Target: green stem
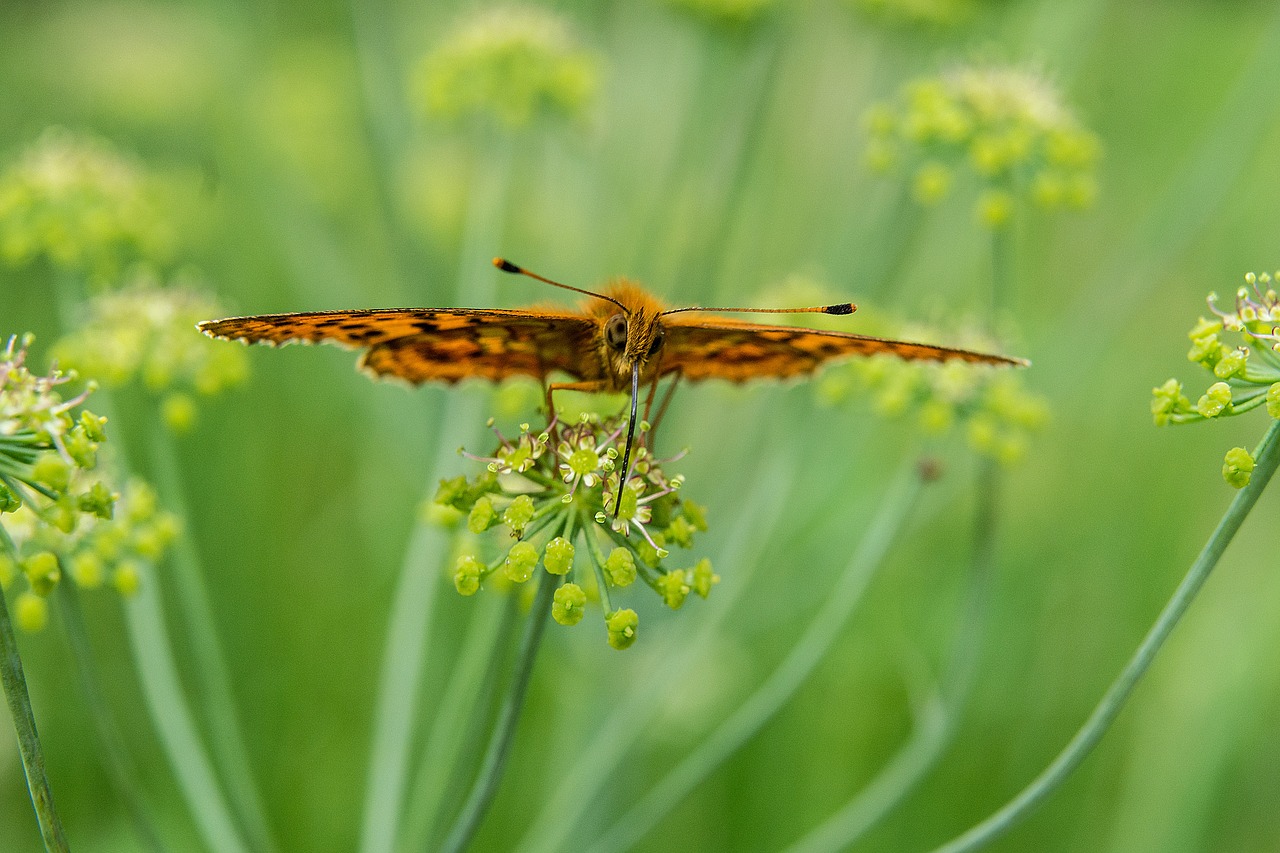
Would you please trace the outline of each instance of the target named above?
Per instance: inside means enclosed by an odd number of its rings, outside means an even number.
[[[1197,558],[1128,663],[1106,692],[1085,723],[1061,752],[1030,784],[998,811],[960,836],[938,848],[936,853],[956,853],[978,849],[1006,833],[1056,790],[1086,757],[1106,732],[1201,588],[1280,464],[1280,422],[1273,422],[1255,453],[1256,464],[1249,483],[1237,494]]]
[[[490,662],[499,656],[514,611],[508,606],[516,597],[511,595],[504,601],[495,596],[485,595],[476,604],[476,611],[471,617],[455,666],[443,691],[442,699],[420,755],[417,777],[410,793],[401,848],[408,850],[426,850],[445,803],[445,795],[467,739],[464,732],[468,724],[483,717],[475,711],[483,706],[480,700],[486,681],[484,674]]]
[[[158,578],[151,564],[140,563],[141,582],[137,593],[127,602],[124,610],[133,657],[138,668],[143,697],[185,800],[190,808],[197,827],[207,847],[216,853],[240,853],[249,849],[239,832],[197,728],[192,711],[182,689],[160,599]]]
[[[516,661],[514,674],[503,703],[478,774],[465,803],[442,847],[444,853],[459,853],[468,846],[496,792],[502,777],[545,625],[551,609],[552,598],[561,578],[542,571],[536,597],[528,617]]]
[[[54,804],[18,648],[4,594],[0,591],[0,678],[15,727],[28,788],[46,850],[51,851],[65,851],[69,850]]]
[[[63,624],[72,653],[72,657],[81,690],[104,753],[106,769],[116,793],[128,811],[139,839],[150,850],[162,853],[166,848],[150,818],[151,810],[137,781],[136,769],[109,709],[97,676],[87,629],[77,587],[73,580],[65,577],[57,586]]]
[[[222,775],[231,805],[246,833],[252,850],[271,851],[275,849],[259,790],[255,781],[231,687],[232,679],[219,641],[216,620],[206,587],[200,558],[189,535],[183,535],[176,541],[170,563],[183,625],[195,659],[195,675],[200,688],[201,709],[210,730],[212,757]],[[155,415],[147,419],[150,427],[149,446],[157,488],[166,506],[180,518],[184,530],[192,530],[192,526],[171,435]]]
[[[595,853],[631,849],[653,825],[684,799],[686,795],[755,734],[784,706],[828,653],[910,515],[920,493],[922,482],[917,472],[917,462],[913,457],[904,465],[892,483],[878,513],[828,597],[799,641],[768,679],[682,761],[660,781],[590,848]]]
[[[915,725],[911,736],[868,784],[843,807],[788,849],[786,853],[814,853],[847,849],[856,843],[913,790],[936,763],[951,738],[973,686],[979,649],[985,634],[990,576],[994,561],[995,509],[998,499],[999,475],[992,460],[982,459],[978,475],[977,494],[970,588],[967,604],[957,632],[943,690],[916,704]]]

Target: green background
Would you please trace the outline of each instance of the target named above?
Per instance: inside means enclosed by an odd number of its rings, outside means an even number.
[[[1226,448],[1255,443],[1266,417],[1156,430],[1147,411],[1150,388],[1177,374],[1199,382],[1183,353],[1207,291],[1232,292],[1244,271],[1275,268],[1280,207],[1280,18],[1271,2],[1203,0],[990,3],[967,28],[932,32],[884,27],[828,0],[788,3],[758,31],[728,36],[650,1],[553,3],[602,61],[601,97],[582,126],[541,125],[508,138],[423,120],[408,95],[408,70],[473,3],[283,3],[5,3],[0,9],[0,151],[7,162],[51,123],[103,136],[170,179],[180,253],[238,313],[410,305],[520,305],[550,297],[543,287],[490,270],[494,253],[581,287],[625,273],[674,304],[755,300],[799,273],[842,297],[912,315],[977,312],[988,288],[988,239],[961,198],[903,226],[893,186],[862,169],[862,111],[909,80],[979,56],[1042,69],[1105,147],[1094,209],[1018,220],[1013,350],[1035,362],[1025,380],[1049,401],[1053,420],[1001,486],[997,561],[974,690],[938,763],[858,849],[921,851],[954,836],[1008,800],[1060,750],[1132,651],[1233,495],[1218,473]],[[192,541],[200,554],[256,776],[281,850],[356,849],[379,663],[400,560],[425,487],[467,467],[431,472],[444,407],[464,397],[492,409],[484,387],[406,389],[357,376],[349,353],[331,349],[252,350],[250,383],[203,405],[197,429],[177,439]],[[664,440],[693,450],[678,466],[713,524],[698,546],[724,578],[712,598],[669,615],[649,593],[626,599],[641,612],[641,641],[624,654],[607,647],[596,613],[572,630],[550,625],[507,777],[475,849],[512,848],[558,790],[575,791],[575,771],[608,716],[660,683],[661,701],[562,849],[607,826],[769,674],[814,616],[904,458],[919,451],[911,433],[854,405],[824,409],[804,383],[731,389],[714,383],[681,389]],[[1265,497],[1114,729],[1072,780],[995,850],[1273,850],[1280,846],[1280,631],[1274,496]],[[833,651],[786,708],[655,827],[638,849],[778,850],[798,838],[858,792],[911,732],[911,692],[940,678],[967,591],[974,463],[960,441],[940,447],[945,468]],[[50,631],[20,638],[55,794],[75,849],[134,850],[126,817],[110,791],[55,617]],[[102,675],[170,844],[196,850],[199,840],[148,723],[115,598],[101,593],[87,600]],[[51,274],[38,265],[0,271],[0,332],[36,331],[38,356],[60,334]],[[459,598],[441,583],[422,696],[424,728],[453,668],[474,651],[461,641],[480,600]],[[39,842],[12,738],[0,738],[0,850],[36,850]],[[143,458],[147,404],[135,400],[112,427]],[[709,638],[697,629],[735,584],[735,605]],[[887,246],[906,250],[892,276],[877,275],[873,257]],[[668,684],[661,674],[681,652],[693,655],[685,675]]]

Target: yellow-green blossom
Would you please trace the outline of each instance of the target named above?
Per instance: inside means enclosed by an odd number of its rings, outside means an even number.
[[[196,416],[193,396],[213,395],[246,380],[249,362],[241,348],[218,343],[194,331],[196,322],[226,313],[215,300],[181,281],[164,288],[153,278],[139,272],[124,289],[99,295],[90,301],[84,324],[55,345],[58,362],[110,387],[139,384],[161,398],[161,413],[168,427],[180,432],[190,428]]]
[[[172,238],[143,169],[99,139],[77,136],[62,128],[49,128],[0,175],[0,260],[10,264],[23,264],[42,257],[61,268],[104,276],[114,273],[131,260],[162,260],[168,255]]]
[[[992,229],[1005,226],[1021,196],[1045,208],[1083,208],[1092,203],[1095,193],[1095,172],[1100,150],[1097,138],[1080,123],[1045,77],[1022,68],[979,65],[959,67],[938,77],[919,79],[905,86],[894,100],[874,105],[867,114],[868,142],[867,162],[875,171],[886,172],[899,163],[911,174],[912,196],[922,205],[933,205],[942,199],[962,172],[968,176],[964,183],[979,187],[974,207],[978,220]]]
[[[416,91],[427,114],[447,119],[486,116],[509,128],[523,128],[542,115],[575,119],[583,117],[593,99],[598,85],[597,61],[578,44],[565,21],[555,14],[532,6],[489,9],[459,27],[419,63],[415,78]]]

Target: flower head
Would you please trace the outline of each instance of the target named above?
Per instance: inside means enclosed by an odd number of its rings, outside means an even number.
[[[981,65],[960,67],[938,77],[921,79],[908,84],[894,100],[873,106],[866,116],[869,138],[866,161],[874,170],[886,172],[900,166],[911,179],[914,198],[923,205],[938,204],[965,175],[965,184],[978,186],[974,212],[983,223],[995,229],[1006,224],[1019,195],[1047,209],[1089,207],[1096,192],[1094,174],[1100,149],[1096,136],[1081,125],[1054,87],[1041,76],[1021,68]]]
[[[545,115],[575,119],[583,117],[597,89],[597,64],[593,56],[579,46],[564,20],[549,12],[532,7],[492,8],[462,25],[442,44],[420,62],[416,76],[416,89],[426,113],[449,120],[484,115],[511,129],[526,127],[538,116]]]
[[[113,273],[130,259],[157,259],[167,254],[171,237],[143,170],[101,140],[76,136],[61,128],[49,128],[0,177],[0,259],[10,264],[23,264],[42,256],[60,268],[102,275]]]
[[[243,381],[248,373],[248,358],[239,348],[222,346],[193,330],[197,321],[225,313],[212,298],[182,282],[164,289],[155,280],[140,274],[127,288],[100,295],[90,301],[85,325],[59,342],[55,349],[60,362],[111,387],[138,383],[164,399],[161,411],[166,423],[177,432],[189,428],[196,417],[193,396],[210,396]]]
[[[1221,308],[1217,293],[1211,293],[1206,301],[1213,319],[1200,318],[1188,334],[1191,344],[1186,357],[1209,374],[1211,381],[1195,403],[1184,393],[1182,383],[1173,377],[1152,391],[1151,410],[1155,424],[1186,423],[1236,416],[1263,406],[1272,418],[1280,419],[1280,300],[1275,289],[1276,275],[1250,273],[1245,276],[1245,285],[1236,291],[1234,304]],[[1244,448],[1234,448],[1225,458],[1223,474],[1228,483],[1240,489],[1248,482],[1254,461]]]
[[[1032,435],[1043,427],[1049,418],[1047,402],[1027,387],[1022,372],[954,361],[943,363],[906,361],[887,354],[854,360],[831,368],[822,375],[816,387],[819,397],[828,404],[841,404],[850,399],[864,400],[876,414],[889,419],[908,421],[924,434],[937,436],[960,431],[974,451],[1005,464],[1016,464],[1025,456]],[[966,331],[951,334],[914,327],[891,327],[886,330],[890,336],[919,340],[940,340],[962,348],[995,352],[998,348],[984,335]]]
[[[490,580],[523,584],[541,570],[564,579],[554,598],[553,616],[561,625],[577,624],[589,599],[600,601],[607,616],[609,644],[623,649],[635,639],[636,612],[615,609],[609,597],[640,579],[674,608],[692,591],[705,598],[718,579],[705,559],[692,568],[671,570],[663,566],[668,544],[690,548],[697,533],[706,530],[705,510],[679,496],[683,478],[665,473],[665,460],[656,460],[643,443],[648,431],[644,423],[630,477],[622,484],[621,460],[626,420],[586,415],[570,426],[553,422],[538,431],[523,423],[514,439],[495,431],[499,445],[491,457],[467,456],[486,465],[484,471],[472,479],[463,477],[442,481],[435,502],[467,515],[471,532],[503,531],[506,544],[486,561],[473,553],[460,557],[454,569],[454,583],[463,595],[475,594]]]
[[[105,438],[105,420],[81,407],[90,391],[64,401],[57,389],[70,378],[56,371],[44,376],[33,374],[26,365],[28,339],[11,338],[0,356],[0,582],[7,590],[21,576],[27,589],[19,596],[18,623],[32,630],[42,627],[47,607],[30,597],[46,598],[68,573],[81,587],[95,587],[110,578],[122,592],[136,589],[136,570],[129,561],[159,559],[178,532],[174,518],[158,509],[154,493],[142,483],[131,483],[119,491],[98,468],[98,451]]]

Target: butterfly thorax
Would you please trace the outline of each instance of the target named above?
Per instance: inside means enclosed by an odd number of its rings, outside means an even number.
[[[642,382],[652,379],[658,369],[665,337],[661,315],[666,306],[658,299],[637,285],[625,279],[618,279],[602,292],[625,307],[625,314],[616,304],[603,300],[592,300],[583,308],[597,322],[594,344],[600,363],[602,380],[614,391],[630,390],[633,367],[639,365]]]

